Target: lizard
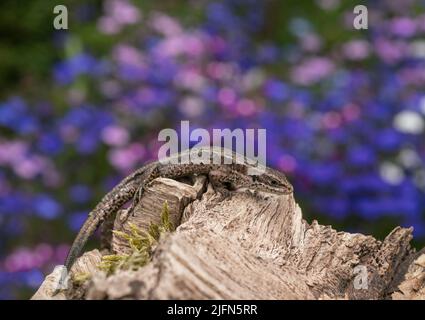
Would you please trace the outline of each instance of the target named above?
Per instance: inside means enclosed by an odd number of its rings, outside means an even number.
[[[199,175],[206,175],[214,190],[224,196],[228,195],[229,191],[244,188],[267,192],[275,194],[292,194],[293,188],[283,173],[268,167],[261,167],[248,164],[246,158],[230,150],[218,147],[204,147],[187,150],[169,157],[167,163],[160,161],[151,162],[133,172],[107,193],[90,213],[73,242],[65,262],[65,267],[69,271],[81,252],[85,244],[98,227],[109,217],[114,214],[126,203],[134,199],[126,215],[133,213],[135,206],[141,198],[146,187],[155,179],[159,177],[175,179]],[[189,161],[183,162],[189,153],[198,155],[207,154],[204,161],[195,161],[191,155]],[[127,217],[120,217],[123,221]]]

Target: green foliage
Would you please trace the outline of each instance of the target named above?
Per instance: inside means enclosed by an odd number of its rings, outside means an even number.
[[[119,270],[136,270],[148,263],[152,257],[153,249],[163,235],[169,233],[174,230],[173,226],[169,219],[169,212],[168,203],[165,201],[161,215],[161,220],[159,224],[155,224],[151,223],[147,232],[142,230],[134,224],[130,223],[130,231],[127,233],[119,231],[112,231],[118,236],[126,240],[131,248],[131,254],[119,254],[107,255],[103,257],[99,269],[105,271],[109,276]]]
[[[87,272],[79,272],[81,273],[77,273],[73,274],[72,279],[72,283],[75,285],[81,285],[88,280],[91,279],[91,274]]]

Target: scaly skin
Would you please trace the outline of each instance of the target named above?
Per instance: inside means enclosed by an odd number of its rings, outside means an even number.
[[[134,205],[138,203],[147,185],[156,178],[161,177],[175,179],[196,175],[207,175],[215,190],[224,195],[231,190],[236,190],[242,188],[250,188],[256,190],[278,194],[289,194],[293,192],[293,187],[286,179],[285,175],[275,170],[269,168],[265,168],[257,174],[250,172],[253,167],[247,164],[242,164],[236,161],[236,154],[228,150],[215,147],[213,148],[200,148],[198,152],[208,152],[208,159],[207,163],[163,164],[157,161],[146,165],[125,178],[104,197],[89,215],[74,241],[68,255],[65,265],[69,271],[89,238],[99,226],[104,221],[110,216],[118,211],[124,204],[133,199],[132,207],[128,210],[131,214],[134,208]],[[188,151],[172,156],[172,159],[180,160]],[[214,156],[219,158],[221,164],[214,164],[212,160]]]

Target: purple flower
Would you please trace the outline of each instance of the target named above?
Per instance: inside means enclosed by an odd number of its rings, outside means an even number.
[[[401,134],[392,129],[385,129],[377,132],[375,136],[375,143],[381,150],[388,151],[395,151],[399,149],[402,142],[402,138]]]
[[[270,80],[265,84],[265,88],[264,88],[266,96],[277,102],[281,102],[287,99],[289,92],[287,91],[289,91],[287,87],[283,82],[275,80]]]
[[[424,211],[425,143],[422,134],[413,134],[411,123],[421,124],[425,113],[425,100],[421,91],[425,84],[424,41],[417,36],[425,29],[424,17],[415,8],[400,1],[379,2],[369,10],[375,20],[359,39],[352,31],[353,13],[347,14],[332,1],[321,1],[318,5],[344,21],[348,29],[338,30],[338,37],[323,33],[328,28],[320,23],[323,12],[317,11],[317,17],[297,17],[285,23],[269,21],[265,2],[254,0],[210,0],[197,18],[182,23],[178,16],[150,10],[143,12],[146,23],[138,24],[142,17],[141,11],[128,0],[107,0],[102,13],[94,5],[90,14],[98,17],[97,26],[101,32],[111,34],[126,31],[116,36],[92,35],[103,44],[98,54],[92,55],[85,48],[52,66],[53,82],[35,86],[48,88],[47,101],[39,100],[32,92],[29,98],[12,97],[0,103],[0,256],[17,245],[24,234],[51,219],[61,218],[69,229],[76,233],[88,215],[85,206],[91,203],[96,183],[107,193],[122,177],[149,159],[155,158],[159,145],[155,135],[161,129],[178,127],[182,117],[191,118],[191,128],[267,128],[267,164],[288,174],[296,189],[296,197],[302,207],[307,206],[310,216],[325,215],[346,224],[357,217],[364,221],[390,217],[394,224],[415,225],[415,236],[423,237],[425,233]],[[42,268],[63,260],[69,247],[63,245],[54,249],[48,246],[14,250],[0,262],[2,268],[7,265],[7,274],[0,272],[0,297],[16,297],[15,291],[37,285]],[[96,181],[76,181],[72,168],[79,160],[86,162],[81,176],[85,177],[89,167],[96,171]],[[58,48],[70,44],[63,33],[55,33],[53,41]],[[73,213],[65,217],[60,201],[62,197]],[[381,224],[368,228],[368,233],[377,231]],[[80,30],[71,30],[72,37],[80,37]],[[356,231],[365,232],[359,224]],[[271,30],[275,26],[284,28]]]
[[[276,62],[279,56],[280,52],[278,48],[272,44],[266,44],[261,46],[258,50],[257,57],[259,63],[266,63],[264,64]]]
[[[42,134],[39,140],[39,149],[43,152],[49,155],[55,155],[62,151],[63,145],[63,143],[60,137],[55,133],[44,133],[46,134]]]
[[[28,209],[30,201],[23,193],[17,192],[12,192],[0,197],[0,211],[1,215],[10,215],[23,214],[28,213]]]
[[[377,55],[385,62],[389,64],[393,64],[398,62],[406,55],[407,51],[407,44],[403,42],[399,41],[390,41],[383,38],[378,38],[375,43],[375,50]]]
[[[42,194],[35,197],[33,206],[34,206],[35,213],[40,217],[49,220],[57,218],[62,212],[62,208],[60,204],[54,199],[50,196],[46,194]]]
[[[302,85],[310,85],[316,83],[324,78],[328,76],[334,71],[335,67],[332,61],[326,58],[320,57],[317,57],[308,59],[301,64],[293,68],[291,74],[291,79],[296,83]]]
[[[33,269],[25,273],[25,282],[29,287],[33,288],[37,288],[40,286],[44,279],[44,275],[43,274],[40,270],[36,269]]]
[[[213,2],[208,4],[206,10],[208,22],[211,27],[218,28],[235,28],[238,22],[238,19],[224,3],[217,2]]]
[[[349,163],[355,166],[369,166],[374,164],[376,160],[376,154],[373,150],[373,149],[363,146],[356,146],[354,147],[350,147],[348,152],[347,159]]]
[[[76,212],[71,215],[68,219],[70,228],[74,231],[79,231],[81,227],[87,218],[88,216],[88,212],[84,211],[85,212]]]
[[[346,57],[351,60],[361,60],[367,58],[370,52],[370,46],[368,42],[364,40],[352,40],[352,41],[345,43],[343,47],[343,52]]]
[[[341,170],[338,164],[331,165],[323,163],[318,163],[314,164],[311,164],[308,170],[309,177],[313,180],[312,181],[318,185],[330,185],[337,180],[341,172]]]
[[[92,194],[91,189],[86,185],[82,185],[78,184],[80,185],[75,185],[71,187],[70,192],[70,196],[72,200],[76,203],[84,203],[88,202],[91,198]]]
[[[24,135],[34,133],[38,128],[38,123],[36,119],[30,114],[28,108],[26,104],[20,97],[15,97],[10,99],[6,102],[0,105],[0,126],[3,126],[15,131],[19,134]]]
[[[90,55],[86,53],[80,53],[63,62],[57,64],[54,69],[54,76],[57,81],[62,84],[67,85],[71,83],[80,75],[86,74],[90,74],[95,75],[101,73],[101,64],[97,61]]]
[[[416,31],[417,28],[416,21],[412,19],[405,17],[397,17],[392,20],[390,26],[392,32],[396,35],[402,37],[410,37],[414,35]]]

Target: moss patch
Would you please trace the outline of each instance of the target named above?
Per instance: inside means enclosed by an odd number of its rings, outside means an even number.
[[[113,274],[118,270],[136,270],[145,265],[151,260],[153,249],[157,244],[160,238],[165,234],[172,232],[175,229],[169,219],[169,212],[168,203],[165,201],[161,215],[161,220],[159,224],[150,224],[147,231],[142,230],[133,224],[129,224],[130,228],[130,232],[113,231],[117,236],[121,237],[127,241],[131,249],[131,254],[116,254],[103,256],[98,269],[105,271],[109,275]]]

